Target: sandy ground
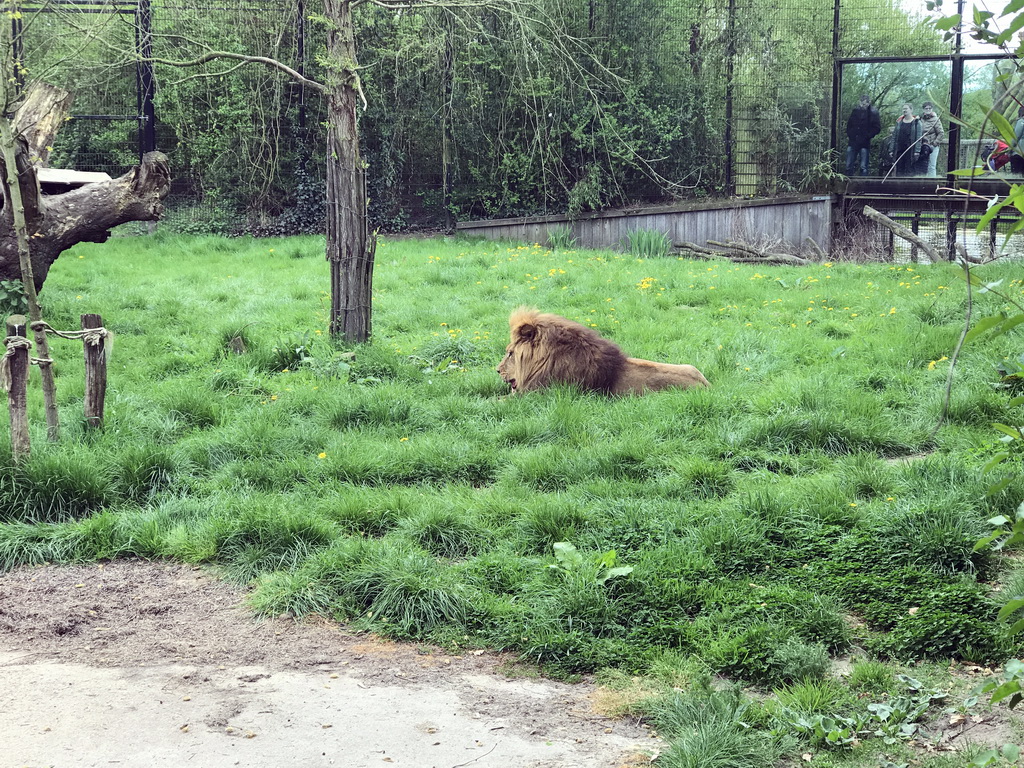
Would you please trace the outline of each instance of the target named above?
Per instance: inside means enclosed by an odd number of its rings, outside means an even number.
[[[25,568],[0,576],[0,767],[183,766],[258,766],[262,768],[405,765],[414,768],[614,768],[647,763],[661,745],[640,725],[599,715],[592,706],[593,686],[507,676],[507,659],[491,654],[452,656],[434,648],[386,642],[323,621],[296,622],[288,618],[257,622],[242,603],[242,592],[201,569],[161,563],[120,561],[99,566]]]

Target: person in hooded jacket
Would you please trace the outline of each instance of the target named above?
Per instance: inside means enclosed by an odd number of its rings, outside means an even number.
[[[894,174],[906,176],[914,175],[917,169],[917,165],[921,153],[922,125],[919,117],[913,114],[912,104],[907,103],[902,106],[902,112],[896,121],[894,137]]]
[[[869,160],[869,152],[871,141],[881,130],[881,122],[878,109],[871,105],[869,95],[860,95],[859,104],[852,110],[847,123],[848,144],[846,157],[847,175],[853,177],[859,170],[859,175],[868,176]]]
[[[920,119],[922,134],[922,144],[920,152],[921,162],[920,172],[928,176],[935,176],[937,171],[937,160],[940,153],[940,149],[945,136],[944,130],[931,102],[922,103],[922,113]]]

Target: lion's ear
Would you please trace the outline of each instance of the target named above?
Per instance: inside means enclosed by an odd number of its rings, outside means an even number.
[[[530,323],[521,323],[515,329],[515,334],[518,341],[531,342],[535,339],[539,331],[537,325]]]

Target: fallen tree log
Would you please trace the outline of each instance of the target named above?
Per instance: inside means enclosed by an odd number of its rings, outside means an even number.
[[[707,244],[717,247],[712,249],[686,241],[678,242],[676,246],[686,249],[703,256],[710,256],[723,257],[739,263],[761,263],[779,265],[801,266],[811,264],[809,260],[794,255],[776,252],[766,252],[748,244],[736,241],[722,242],[708,239]]]
[[[906,227],[896,222],[870,206],[865,205],[862,212],[866,217],[888,229],[895,235],[921,249],[932,263],[936,263],[942,260],[933,247]]]
[[[85,185],[62,194],[42,195],[37,172],[71,101],[58,89],[32,87],[12,122],[15,135],[15,166],[24,207],[35,288],[40,291],[51,266],[61,253],[79,242],[105,242],[114,226],[128,222],[158,220],[163,212],[163,201],[170,189],[170,172],[167,157],[159,152],[146,153],[139,165],[119,178]],[[21,271],[11,203],[5,194],[0,213],[0,280],[21,280]],[[0,172],[6,173],[6,168],[0,162]]]

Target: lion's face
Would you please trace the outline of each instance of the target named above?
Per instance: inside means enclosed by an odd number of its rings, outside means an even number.
[[[516,344],[513,343],[508,345],[505,356],[497,367],[497,371],[503,380],[511,386],[512,393],[516,394],[518,382],[518,364],[516,352]]]

